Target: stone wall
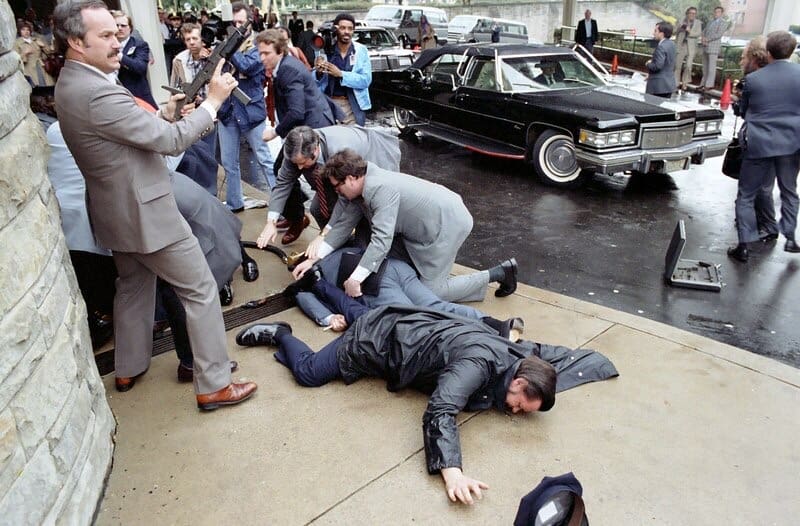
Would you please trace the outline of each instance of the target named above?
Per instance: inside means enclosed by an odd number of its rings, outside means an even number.
[[[0,419],[0,524],[90,524],[97,508],[112,459],[115,422],[94,362],[84,308],[61,230],[58,204],[46,174],[48,149],[40,123],[28,109],[29,87],[20,70],[19,56],[11,50],[16,34],[13,15],[7,0],[0,0]]]

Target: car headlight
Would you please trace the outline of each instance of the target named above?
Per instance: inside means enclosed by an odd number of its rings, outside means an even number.
[[[715,134],[720,132],[722,127],[722,120],[712,120],[710,121],[702,121],[696,122],[694,130],[694,135]]]
[[[599,133],[590,131],[585,129],[580,129],[579,138],[579,143],[599,147],[614,147],[635,144],[636,138],[636,134],[635,130],[624,130],[612,132]]]

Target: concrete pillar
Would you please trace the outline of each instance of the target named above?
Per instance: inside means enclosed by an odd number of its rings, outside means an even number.
[[[90,524],[97,508],[112,461],[115,424],[94,360],[86,318],[86,313],[61,230],[59,206],[47,176],[48,150],[40,122],[28,109],[30,89],[20,70],[20,57],[11,49],[16,36],[14,17],[7,0],[0,0],[0,188],[0,318],[0,523],[18,525],[59,524]]]
[[[790,25],[800,25],[800,4],[795,0],[770,0],[768,6],[763,33],[766,34],[772,31],[779,30],[788,30]]]
[[[563,0],[562,25],[567,26],[575,26],[580,18],[577,13],[577,0]]]
[[[155,61],[149,68],[148,74],[151,90],[157,103],[165,103],[169,97],[169,93],[160,87],[169,83],[166,66],[162,37],[159,27],[156,0],[121,0],[122,10],[133,18],[135,27],[149,45],[151,53]]]

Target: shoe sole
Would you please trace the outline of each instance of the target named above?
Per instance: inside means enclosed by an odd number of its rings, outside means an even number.
[[[251,397],[255,393],[255,389],[254,391],[240,399],[236,400],[203,404],[198,403],[197,405],[200,410],[208,412],[218,409],[221,406],[236,405],[245,401]]]

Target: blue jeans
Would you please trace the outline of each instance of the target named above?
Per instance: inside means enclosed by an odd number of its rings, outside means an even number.
[[[218,126],[218,133],[222,164],[226,174],[226,203],[228,208],[233,210],[242,208],[244,204],[241,183],[241,176],[239,160],[239,138],[242,133],[236,124],[227,126],[220,122]],[[245,133],[245,138],[253,151],[259,164],[265,181],[272,187],[275,183],[273,171],[273,160],[268,145],[261,139],[266,124],[262,123]]]

